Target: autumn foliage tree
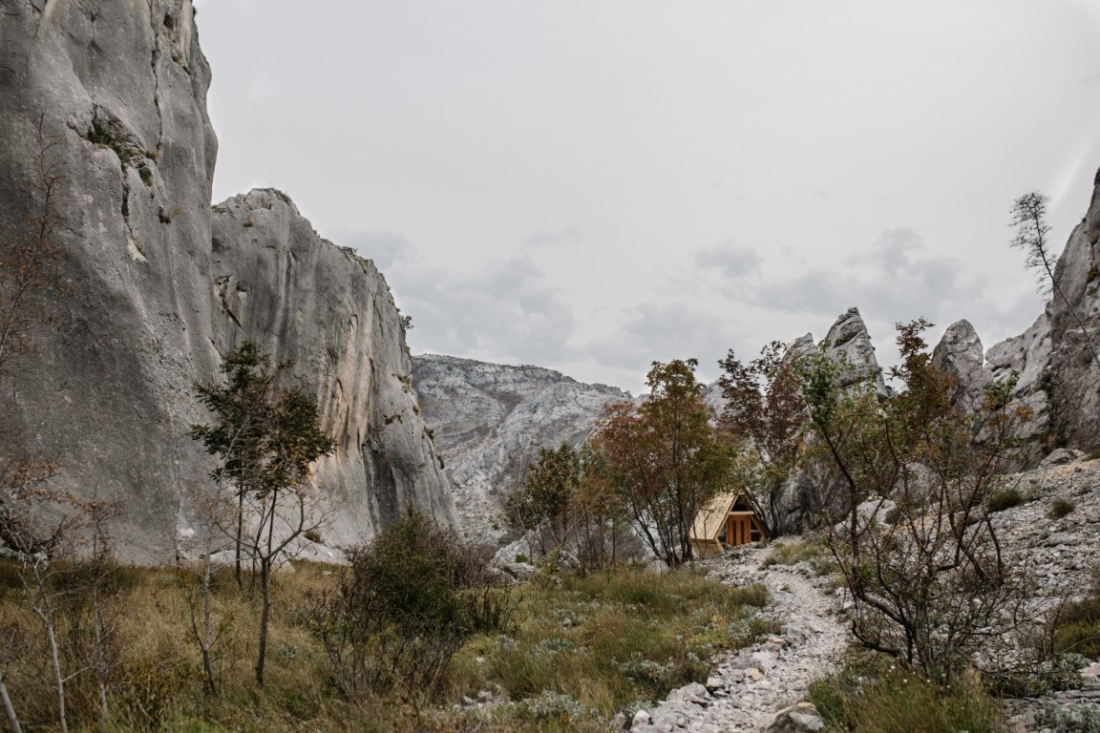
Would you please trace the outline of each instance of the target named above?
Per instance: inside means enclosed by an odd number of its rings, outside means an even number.
[[[971,420],[951,406],[952,380],[934,368],[921,332],[930,325],[922,319],[897,327],[901,364],[890,371],[901,388],[891,397],[879,398],[871,387],[844,390],[837,365],[823,356],[802,361],[804,387],[815,435],[827,453],[847,494],[847,519],[827,531],[827,543],[838,564],[852,598],[852,634],[866,647],[887,654],[940,679],[951,679],[968,664],[980,641],[1005,634],[1017,621],[1023,595],[1020,574],[1005,560],[989,508],[989,496],[1003,484],[1016,416],[1008,406],[1011,387],[993,384],[986,393],[987,425],[995,426],[998,440],[977,440],[971,429]]]
[[[727,488],[734,454],[711,425],[703,398],[704,387],[695,377],[696,359],[670,361],[666,364],[655,362],[647,376],[650,395],[641,405],[623,404],[611,406],[592,439],[593,448],[602,455],[608,482],[638,534],[655,554],[670,566],[677,566],[692,558],[690,532],[696,515],[715,494]]]
[[[602,456],[588,444],[579,451],[564,443],[557,448],[543,447],[529,468],[522,484],[507,500],[504,515],[511,525],[524,533],[533,547],[545,558],[553,558],[555,562],[565,559],[582,572],[601,568],[615,563],[624,544],[626,526],[621,505],[609,485]]]
[[[745,447],[746,479],[746,493],[769,537],[779,536],[782,530],[781,500],[784,486],[797,468],[804,447],[808,412],[802,393],[802,384],[796,359],[786,356],[787,346],[779,342],[773,342],[762,349],[759,357],[746,364],[739,360],[732,349],[719,364],[725,371],[718,381],[726,404],[720,416],[719,425],[735,442]]]

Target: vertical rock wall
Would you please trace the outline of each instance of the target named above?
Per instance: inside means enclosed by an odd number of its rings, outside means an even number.
[[[298,357],[295,378],[316,392],[330,428],[340,421],[341,451],[318,468],[321,481],[343,500],[333,537],[342,541],[370,536],[404,498],[416,501],[443,519],[454,519],[446,479],[438,469],[430,444],[411,436],[424,428],[410,420],[401,438],[373,422],[396,396],[379,379],[411,371],[388,289],[375,269],[317,238],[290,205],[274,201],[250,239],[222,234],[222,252],[212,246],[211,186],[218,144],[205,109],[210,70],[199,46],[191,0],[115,0],[95,3],[66,0],[0,0],[0,241],[14,237],[26,220],[42,212],[42,197],[28,182],[43,159],[67,177],[54,210],[65,255],[59,267],[69,294],[57,304],[58,323],[36,333],[39,356],[22,360],[2,383],[3,447],[10,451],[33,447],[59,459],[58,488],[118,501],[124,512],[115,531],[122,559],[161,563],[175,559],[177,530],[189,523],[188,489],[207,483],[211,462],[185,434],[191,423],[208,419],[194,396],[194,384],[216,380],[221,356],[242,338],[255,338],[281,356]],[[242,280],[258,295],[234,324],[226,309],[222,278],[233,291]],[[328,362],[317,356],[320,343],[334,345]],[[49,149],[35,141],[39,120]]]

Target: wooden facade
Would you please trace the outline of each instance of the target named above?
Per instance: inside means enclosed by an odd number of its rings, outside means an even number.
[[[735,492],[719,495],[700,511],[693,524],[690,540],[696,556],[702,558],[712,557],[721,554],[725,547],[738,546],[762,540],[766,538],[763,528],[750,503],[741,490]]]

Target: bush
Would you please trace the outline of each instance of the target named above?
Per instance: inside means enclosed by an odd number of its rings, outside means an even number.
[[[1100,659],[1100,596],[1095,593],[1080,601],[1068,603],[1058,611],[1055,622],[1054,639],[1054,652],[1059,653],[1076,653],[1094,660]]]
[[[785,566],[792,566],[804,562],[808,564],[816,576],[820,577],[838,571],[838,567],[824,543],[815,537],[805,537],[797,541],[784,541],[775,543],[772,550],[762,564],[760,568],[766,568],[778,565]]]
[[[348,551],[350,566],[341,573],[336,589],[314,596],[307,614],[311,628],[324,645],[339,687],[348,695],[370,690],[381,694],[397,686],[411,693],[436,691],[450,660],[468,637],[478,632],[508,630],[514,605],[507,589],[495,585],[485,562],[474,549],[464,544],[453,530],[442,528],[420,514],[413,512],[378,536],[371,544]]]
[[[1071,500],[1062,498],[1058,498],[1053,501],[1050,508],[1047,513],[1047,517],[1051,520],[1058,520],[1072,513],[1076,508],[1076,504]]]
[[[1080,704],[1065,708],[1061,708],[1049,702],[1044,709],[1036,714],[1034,722],[1036,726],[1057,733],[1100,733],[1100,713],[1094,708],[1085,704]]]
[[[1022,492],[1016,487],[1007,487],[993,492],[987,500],[987,504],[988,510],[992,513],[1004,511],[1024,503],[1024,497]]]
[[[894,663],[884,668],[880,659],[873,669],[847,667],[839,673],[813,683],[810,688],[810,699],[822,715],[827,729],[848,731],[852,733],[954,733],[959,730],[974,733],[995,733],[1002,730],[997,702],[985,692],[975,677],[961,679],[949,685],[941,685],[924,678],[916,671]]]

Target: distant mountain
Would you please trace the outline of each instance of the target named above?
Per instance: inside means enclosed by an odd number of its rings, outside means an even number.
[[[504,533],[499,519],[505,498],[522,480],[527,467],[543,446],[555,447],[564,442],[578,447],[590,434],[608,403],[630,401],[630,394],[616,388],[598,384],[584,384],[554,371],[540,367],[499,365],[440,355],[413,356],[413,383],[419,397],[423,419],[433,433],[436,449],[444,459],[461,525],[467,538],[494,542]]]

